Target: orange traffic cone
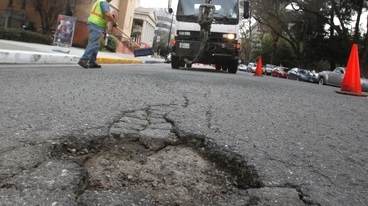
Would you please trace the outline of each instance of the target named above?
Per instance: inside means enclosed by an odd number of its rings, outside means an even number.
[[[360,76],[360,68],[359,61],[358,48],[357,44],[353,44],[351,52],[349,58],[345,73],[341,86],[341,91],[336,91],[337,93],[344,94],[359,96],[366,96],[368,95],[362,93],[361,83]]]
[[[258,59],[257,64],[257,65],[254,76],[262,76],[263,71],[262,70],[262,57],[260,56],[256,59]]]

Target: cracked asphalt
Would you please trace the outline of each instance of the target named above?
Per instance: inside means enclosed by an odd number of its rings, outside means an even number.
[[[368,133],[367,98],[340,95],[335,92],[338,88],[268,77],[255,77],[247,73],[229,74],[207,69],[173,70],[166,64],[152,65],[109,65],[99,70],[85,70],[75,66],[32,66],[26,67],[1,65],[0,73],[0,205],[154,205],[150,200],[122,187],[118,190],[90,190],[87,183],[91,173],[77,161],[66,158],[55,158],[55,153],[62,155],[58,149],[65,147],[68,155],[80,155],[91,154],[98,150],[100,139],[123,139],[127,141],[137,141],[152,153],[183,142],[194,142],[200,144],[199,151],[204,150],[211,161],[244,177],[237,183],[241,191],[211,204],[218,205],[368,205],[367,157]],[[178,205],[190,205],[190,202],[183,202]]]

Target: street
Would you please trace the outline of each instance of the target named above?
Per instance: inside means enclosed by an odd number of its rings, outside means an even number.
[[[103,65],[103,69],[83,69],[77,65],[0,65],[0,154],[0,205],[186,205],[368,205],[368,159],[367,98],[336,94],[339,88],[276,78],[268,76],[256,77],[249,73],[240,72],[236,74],[222,73],[208,67],[173,70],[168,63],[132,65]]]

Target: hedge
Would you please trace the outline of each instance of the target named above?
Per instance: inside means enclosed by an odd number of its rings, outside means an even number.
[[[53,45],[53,38],[47,35],[42,34],[26,30],[10,28],[6,29],[4,28],[0,28],[0,39],[10,40],[24,42],[33,43],[37,43],[49,45]],[[109,40],[107,45],[104,45],[104,42],[101,42],[100,52],[101,51],[106,51],[115,52],[118,45],[118,40],[115,36],[109,35]],[[74,45],[72,46],[81,47],[78,45]]]
[[[2,28],[0,28],[0,39],[10,40],[17,41],[33,43],[37,43],[51,45],[53,44],[53,40],[50,36],[34,32],[25,30],[9,28],[8,29]]]

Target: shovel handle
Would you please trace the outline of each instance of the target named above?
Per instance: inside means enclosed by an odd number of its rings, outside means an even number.
[[[126,34],[124,32],[120,27],[116,26],[117,29],[126,37],[138,47],[140,47],[140,45],[134,41]]]

